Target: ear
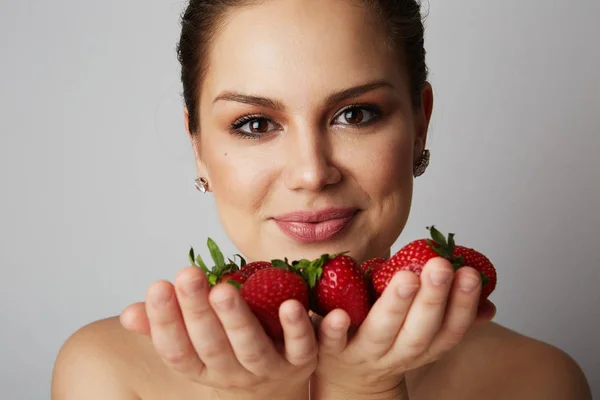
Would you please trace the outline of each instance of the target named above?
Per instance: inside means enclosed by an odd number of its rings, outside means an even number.
[[[189,113],[187,107],[184,107],[184,116],[185,128],[191,143],[194,153],[197,173],[198,177],[204,177],[210,180],[208,176],[208,172],[206,167],[202,160],[201,155],[201,148],[200,137],[198,133],[192,133],[190,130],[189,117]]]
[[[190,131],[189,118],[189,113],[187,107],[184,107],[184,122],[186,131],[189,137],[192,138],[193,135],[192,134]]]
[[[426,147],[427,136],[433,108],[433,90],[430,83],[426,82],[421,94],[421,106],[415,113],[415,131],[414,154],[414,161],[419,160],[423,151]]]

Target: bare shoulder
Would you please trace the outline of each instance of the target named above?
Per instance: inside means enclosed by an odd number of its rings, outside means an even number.
[[[447,393],[457,393],[456,399],[493,399],[534,400],[538,399],[551,400],[557,399],[591,400],[591,388],[582,370],[575,360],[564,351],[552,345],[519,333],[494,322],[490,322],[472,330],[463,343],[428,370],[417,390],[417,399],[437,398],[432,391],[440,391],[436,394],[446,394],[439,398],[452,399]]]
[[[489,323],[474,332],[474,348],[478,351],[484,352],[486,347],[491,347],[492,374],[490,384],[495,384],[494,391],[501,395],[497,398],[526,399],[544,399],[551,400],[556,399],[591,400],[591,390],[588,382],[581,368],[575,360],[563,350],[552,345],[514,331],[496,323]]]
[[[59,351],[54,367],[52,379],[52,400],[89,399],[139,400],[138,382],[143,382],[144,376],[150,373],[155,369],[149,352],[145,350],[148,346],[146,338],[127,331],[121,325],[117,316],[93,322],[80,328],[67,339]]]

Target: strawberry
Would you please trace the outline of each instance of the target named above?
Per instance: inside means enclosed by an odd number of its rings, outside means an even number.
[[[246,278],[248,278],[256,272],[260,270],[266,268],[274,266],[271,262],[265,261],[256,261],[247,263],[243,256],[237,253],[234,257],[235,260],[235,256],[239,257],[240,261],[239,268],[242,275]],[[235,264],[235,261],[229,260],[231,264]]]
[[[233,271],[225,274],[220,278],[218,282],[221,283],[233,281],[243,285],[246,281],[247,277],[243,272],[238,270],[239,271]]]
[[[369,292],[370,300],[371,305],[374,304],[378,296],[373,286],[372,277],[374,272],[380,267],[386,263],[386,259],[378,257],[369,259],[360,264],[360,269],[367,282]]]
[[[271,262],[265,261],[255,261],[247,264],[242,267],[241,270],[248,278],[258,271],[273,266]]]
[[[331,255],[325,254],[313,261],[305,260],[294,261],[292,265],[302,272],[312,291],[314,311],[324,316],[335,309],[343,309],[351,318],[351,327],[358,327],[365,319],[370,309],[371,303],[367,282],[357,262],[351,257],[342,253]]]
[[[411,242],[402,248],[374,272],[372,277],[373,285],[377,296],[381,295],[397,271],[408,270],[420,275],[425,264],[431,259],[437,257],[444,257],[451,263],[455,271],[462,266],[468,265],[478,270],[481,275],[483,287],[481,297],[482,302],[495,288],[495,270],[490,261],[481,254],[472,249],[455,245],[454,234],[450,233],[447,239],[433,226],[427,228],[431,234],[431,239],[419,239]]]
[[[366,275],[371,274],[380,266],[386,262],[386,259],[382,258],[372,258],[368,260],[367,260],[360,264],[360,269],[362,273]]]
[[[457,257],[463,257],[464,265],[472,267],[478,271],[485,277],[484,282],[488,282],[483,285],[480,297],[481,302],[487,299],[494,290],[496,286],[497,276],[495,267],[487,257],[474,249],[458,245],[455,248],[455,253]]]
[[[309,288],[302,276],[277,262],[275,259],[274,264],[279,265],[261,269],[250,276],[242,286],[240,290],[240,293],[247,303],[250,309],[260,322],[268,336],[275,340],[279,340],[283,338],[283,330],[279,316],[279,309],[282,303],[290,299],[296,299],[302,304],[308,313],[309,307]]]

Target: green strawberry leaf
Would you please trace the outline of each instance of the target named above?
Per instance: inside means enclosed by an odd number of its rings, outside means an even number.
[[[288,270],[290,269],[287,260],[273,259],[275,260],[271,260],[271,263],[274,267],[286,270]]]
[[[190,247],[190,249],[188,255],[191,265],[196,265],[195,259],[195,255],[193,247]]]
[[[455,246],[455,242],[454,238],[455,234],[453,233],[449,233],[448,238],[448,252],[451,256],[454,252]]]
[[[488,284],[489,282],[489,278],[486,276],[481,272],[480,271],[480,275],[482,279],[482,287]]]
[[[455,272],[460,268],[464,266],[464,259],[460,254],[459,256],[453,257],[451,258],[451,262],[454,270]]]
[[[324,254],[319,258],[315,260],[311,263],[313,267],[318,269],[323,267],[328,260],[329,262],[330,257],[328,254]]]
[[[247,263],[245,259],[242,255],[238,254],[236,254],[232,257],[234,257],[234,261],[235,261],[235,257],[239,257],[240,261],[240,262],[239,266],[242,267],[246,265]]]
[[[319,276],[317,269],[311,269],[307,270],[307,284],[308,282],[310,288],[314,288],[318,279],[318,274]]]
[[[438,255],[447,259],[450,259],[450,255],[447,252],[446,248],[442,246],[438,246],[433,243],[430,239],[425,239],[428,244]]]
[[[432,239],[438,244],[443,247],[448,247],[448,245],[446,239],[443,234],[436,229],[435,226],[431,225],[433,226],[426,228],[430,231]]]
[[[224,256],[223,255],[216,243],[211,238],[207,238],[207,245],[209,249],[211,256],[214,261],[215,265],[217,271],[220,271],[224,269],[226,265],[225,264]]]
[[[207,267],[202,258],[200,254],[197,254],[195,260],[195,265],[199,266],[207,275],[210,274],[210,270]]]
[[[210,287],[212,287],[216,285],[217,283],[218,277],[216,274],[212,273],[211,272],[208,276],[208,282]]]
[[[189,252],[188,255],[191,265],[196,266],[202,269],[202,270],[207,276],[210,272],[204,263],[200,255],[196,255],[194,251],[193,247],[191,247]]]

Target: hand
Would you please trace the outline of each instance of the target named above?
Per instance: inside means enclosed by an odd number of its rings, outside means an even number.
[[[373,306],[364,322],[354,334],[348,334],[349,316],[343,310],[334,310],[318,323],[319,341],[319,363],[314,377],[313,392],[316,398],[332,399],[342,394],[344,398],[370,398],[395,399],[402,398],[399,386],[406,372],[425,365],[437,360],[461,341],[473,325],[491,320],[495,313],[495,306],[489,301],[478,317],[479,296],[481,291],[481,279],[479,273],[471,267],[463,267],[454,272],[449,262],[441,257],[429,260],[419,277],[411,271],[400,271],[393,278],[381,296]],[[437,286],[429,279],[432,272],[436,275],[442,271],[449,280]]]
[[[280,306],[280,315],[284,332],[284,344],[274,345],[235,287],[225,283],[209,289],[205,274],[198,267],[188,267],[178,274],[174,287],[170,282],[161,281],[150,285],[145,303],[138,303],[131,306],[122,313],[121,320],[125,328],[150,336],[153,344],[160,356],[170,369],[193,382],[216,389],[219,399],[238,398],[249,399],[306,398],[308,394],[307,383],[316,366],[317,358],[317,345],[313,327],[307,313],[299,302],[291,299]]]

